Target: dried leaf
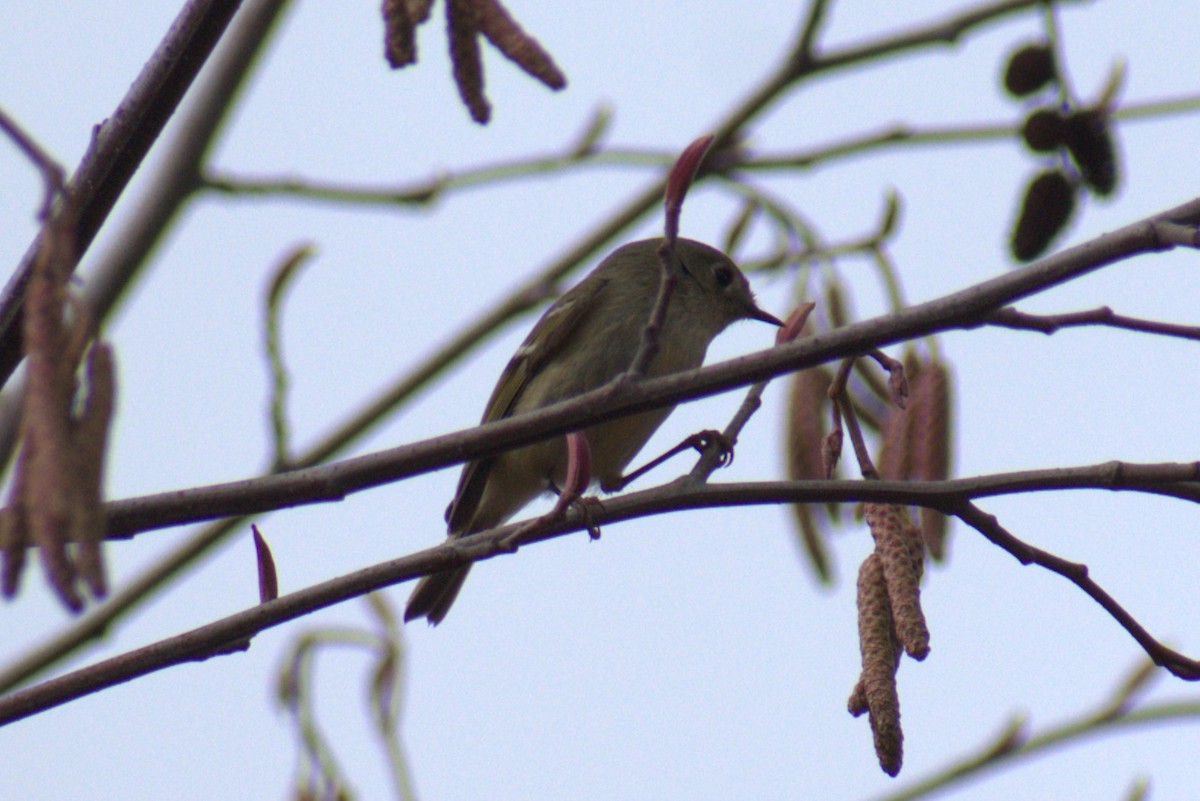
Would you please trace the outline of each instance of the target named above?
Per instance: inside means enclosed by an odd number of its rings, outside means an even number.
[[[275,563],[268,544],[256,525],[252,524],[252,531],[256,557],[260,603],[265,603],[274,600],[278,597],[278,581]]]
[[[952,435],[951,409],[952,405],[951,379],[947,366],[939,361],[932,361],[923,365],[914,381],[911,411],[913,418],[911,477],[920,480],[934,481],[949,478]],[[946,516],[937,510],[921,507],[920,512],[921,526],[925,543],[933,559],[940,561],[944,559],[948,522]]]
[[[106,596],[107,586],[102,552],[106,523],[103,501],[103,477],[108,438],[115,402],[115,371],[111,346],[97,341],[87,354],[87,398],[79,418],[72,428],[73,447],[75,458],[75,491],[72,504],[71,537],[77,544],[77,564],[79,572],[96,598]]]
[[[1034,42],[1022,46],[1011,55],[1007,64],[1004,79],[1005,89],[1014,97],[1024,97],[1036,92],[1057,79],[1057,72],[1053,52],[1046,42]]]
[[[825,405],[828,401],[827,392],[833,378],[827,369],[819,367],[797,372],[792,380],[785,442],[787,475],[790,480],[809,480],[829,477],[825,463]],[[826,516],[821,506],[814,504],[793,504],[793,510],[800,541],[810,565],[821,582],[827,584],[832,583],[832,570],[825,543],[827,536]]]

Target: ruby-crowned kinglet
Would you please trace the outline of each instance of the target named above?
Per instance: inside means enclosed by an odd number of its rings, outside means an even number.
[[[661,239],[633,242],[616,249],[594,271],[551,306],[518,349],[500,377],[483,415],[483,423],[530,411],[600,388],[629,369],[640,347],[643,329],[656,303],[662,268],[657,252]],[[677,239],[675,250],[677,281],[659,337],[659,350],[645,372],[649,378],[700,367],[710,342],[733,321],[750,318],[782,326],[781,321],[758,307],[746,279],[730,258],[715,248],[693,240]],[[562,485],[568,463],[563,436],[465,464],[455,497],[445,513],[451,539],[500,525],[540,493]],[[674,408],[666,407],[598,424],[583,431],[589,447],[592,476],[604,487],[618,487],[624,469]],[[446,616],[469,571],[470,565],[425,576],[417,585],[406,607],[405,621],[424,616],[435,626]]]

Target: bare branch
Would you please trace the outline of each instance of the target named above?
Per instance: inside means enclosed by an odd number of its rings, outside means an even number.
[[[1169,247],[1156,239],[1154,224],[1145,220],[962,291],[888,315],[703,368],[639,382],[620,382],[531,413],[325,466],[172,493],[171,515],[158,512],[144,516],[134,528],[162,527],[203,519],[260,512],[304,502],[338,500],[348,491],[379,485],[558,435],[591,424],[710,395],[890,343],[944,330],[974,327],[1004,304],[1112,263],[1127,255]],[[1177,219],[1192,225],[1200,214],[1200,199],[1151,219]]]
[[[91,145],[68,184],[77,204],[76,248],[78,256],[85,252],[137,168],[212,51],[239,5],[241,0],[188,0],[142,71],[112,115],[95,130]],[[0,385],[6,382],[22,357],[20,320],[25,292],[40,245],[41,235],[28,250],[21,263],[0,294]]]
[[[1189,658],[1159,642],[1126,610],[1090,577],[1086,565],[1072,562],[1023,542],[1001,526],[996,517],[983,512],[971,503],[965,503],[951,512],[985,536],[989,541],[1005,550],[1025,565],[1035,564],[1066,578],[1076,585],[1113,617],[1138,643],[1157,665],[1164,667],[1175,676],[1191,681],[1200,680],[1200,661]]]
[[[1033,330],[1049,335],[1064,328],[1088,326],[1102,326],[1200,341],[1200,326],[1187,326],[1119,315],[1106,305],[1095,309],[1078,312],[1049,315],[1036,315],[1023,312],[1013,307],[1000,308],[986,319],[986,324],[1017,330]]]
[[[150,646],[0,698],[0,726],[85,695],[170,666],[244,648],[253,634],[356,596],[432,573],[512,552],[506,541],[525,523],[518,522],[456,540],[319,584]],[[657,511],[727,505],[828,500],[857,500],[927,505],[958,513],[969,525],[981,524],[981,532],[1024,562],[1042,564],[1070,578],[1096,599],[1135,636],[1140,644],[1182,678],[1200,678],[1200,664],[1167,649],[1148,635],[1118,604],[1087,578],[1082,567],[1031,547],[998,528],[995,522],[963,500],[961,488],[972,486],[970,480],[940,482],[826,481],[720,485],[677,482],[651,490],[620,496],[586,512],[575,510],[531,533],[522,545],[553,538],[594,525],[628,519]],[[1002,485],[1013,491],[1061,489],[1071,486],[1153,490],[1154,485],[1200,481],[1200,465],[1131,465],[1109,464],[1071,470],[1028,471],[992,481],[989,494],[996,494]]]

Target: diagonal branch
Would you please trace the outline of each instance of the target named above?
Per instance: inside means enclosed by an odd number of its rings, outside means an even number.
[[[211,53],[240,4],[240,0],[189,0],[111,117],[95,129],[92,142],[67,187],[77,203],[76,249],[81,256],[87,249],[136,170]],[[0,295],[0,385],[5,384],[22,357],[20,318],[26,289],[42,236],[38,235]]]
[[[1091,578],[1086,565],[1069,561],[1054,554],[1028,544],[1014,536],[1003,527],[995,516],[985,513],[969,501],[949,511],[982,534],[990,541],[1013,556],[1024,565],[1035,564],[1068,579],[1082,590],[1106,611],[1132,636],[1155,663],[1180,678],[1187,680],[1200,680],[1200,661],[1185,656],[1155,639],[1140,623],[1097,583]]]

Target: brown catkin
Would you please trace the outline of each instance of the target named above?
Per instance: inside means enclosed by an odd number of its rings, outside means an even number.
[[[854,717],[860,716],[868,711],[865,682],[861,676],[856,683],[848,700],[847,707],[850,714]]]
[[[27,288],[23,329],[26,349],[27,385],[22,426],[24,435],[22,466],[22,500],[29,539],[37,546],[47,580],[67,607],[77,611],[83,606],[76,588],[76,567],[67,549],[67,525],[70,512],[73,479],[70,432],[70,409],[74,392],[74,341],[65,328],[66,280],[73,246],[67,233],[57,229],[44,238]]]
[[[893,569],[890,576],[886,570],[887,564],[885,560],[885,572],[893,605],[893,617],[897,637],[908,656],[919,661],[927,657],[930,650],[930,635],[920,602],[920,584],[925,562],[924,540],[921,528],[910,522],[903,527],[901,540],[904,550],[897,555],[901,567]]]
[[[882,480],[906,480],[911,475],[912,461],[913,416],[910,411],[893,408],[889,408],[883,420],[882,435],[876,459],[876,468]]]
[[[827,392],[833,378],[825,368],[813,368],[797,372],[791,382],[786,443],[787,474],[790,480],[812,480],[826,477],[822,452],[825,433],[824,408],[828,401]],[[792,504],[798,537],[809,564],[820,581],[826,585],[832,582],[832,568],[825,541],[828,527],[828,519],[825,509],[818,504]]]
[[[385,30],[385,55],[392,69],[399,68],[416,62],[416,25],[411,15],[407,0],[384,0],[382,8]]]
[[[479,15],[476,3],[471,0],[447,0],[446,8],[448,32],[454,77],[461,97],[474,120],[481,124],[487,123],[490,118],[491,107],[484,93],[484,76],[478,37]]]
[[[565,76],[549,54],[536,39],[523,30],[499,2],[481,3],[478,20],[480,32],[498,49],[527,73],[553,89],[562,89],[566,84]]]
[[[1111,121],[1106,111],[1099,109],[1086,109],[1069,114],[1065,122],[1065,142],[1086,184],[1098,195],[1108,196],[1115,190],[1118,178],[1115,146],[1111,131]]]
[[[874,552],[866,558],[860,568],[857,587],[858,619],[862,672],[860,681],[861,693],[856,685],[849,704],[852,712],[865,701],[873,734],[876,753],[882,769],[889,775],[896,776],[901,768],[903,735],[901,730],[899,702],[895,679],[898,652],[882,561]]]
[[[24,507],[26,467],[24,463],[28,457],[28,443],[19,450],[13,469],[13,481],[9,491],[8,502],[4,509],[0,511],[0,549],[3,555],[3,565],[0,571],[0,592],[7,598],[13,598],[16,594],[26,561],[26,551],[29,545],[29,533],[26,512]]]
[[[107,591],[102,549],[105,530],[105,515],[102,503],[103,470],[109,432],[115,401],[115,372],[111,347],[107,343],[96,342],[88,353],[87,362],[88,394],[82,413],[72,428],[76,472],[75,491],[71,513],[72,538],[77,542],[78,569],[95,597],[103,597]]]
[[[918,660],[924,659],[929,653],[929,635],[920,606],[920,582],[924,563],[923,543],[920,530],[912,524],[908,512],[895,504],[866,503],[866,519],[876,543],[876,553],[881,560],[893,620],[898,641],[910,656]]]
[[[947,366],[936,360],[923,365],[919,378],[915,383],[913,400],[914,428],[912,462],[912,477],[919,480],[944,480],[950,476],[951,434],[951,379]],[[933,559],[940,561],[944,559],[948,522],[945,515],[935,509],[920,508],[920,519],[925,545]]]

